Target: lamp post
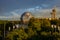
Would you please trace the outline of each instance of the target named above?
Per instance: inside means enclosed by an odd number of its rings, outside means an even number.
[[[6,22],[4,22],[4,40],[5,40],[5,28]]]

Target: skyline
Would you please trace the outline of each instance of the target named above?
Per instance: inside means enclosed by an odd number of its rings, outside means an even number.
[[[53,7],[54,9],[54,6],[57,6],[56,10],[57,8],[57,17],[60,17],[59,11],[60,13],[59,9],[60,11],[60,0],[0,0],[0,19],[2,15],[3,16],[6,17],[4,16],[9,17],[7,16],[12,17],[20,17],[22,13],[27,12],[25,11],[32,12],[33,15],[37,17],[44,17],[42,16],[46,17],[44,16],[49,17],[50,17],[50,13]]]

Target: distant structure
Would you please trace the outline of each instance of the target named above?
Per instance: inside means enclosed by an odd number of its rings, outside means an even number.
[[[21,16],[21,20],[22,24],[27,24],[30,18],[32,18],[32,16],[31,12],[24,12]]]
[[[52,10],[51,15],[51,19],[56,19],[56,8],[55,6]]]

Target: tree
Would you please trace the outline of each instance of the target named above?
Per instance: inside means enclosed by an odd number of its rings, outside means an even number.
[[[7,34],[6,39],[7,40],[23,40],[27,39],[28,36],[22,28],[18,29],[16,29]]]
[[[10,27],[12,31],[13,27],[13,24],[11,22],[7,22],[5,28],[6,31],[9,31],[9,27]]]
[[[31,18],[29,22],[28,26],[30,26],[34,29],[37,30],[41,30],[41,24],[39,19],[37,18]]]
[[[59,27],[60,25],[60,20],[55,20],[58,22],[56,23]]]
[[[50,24],[57,25],[58,20],[51,20],[50,22],[52,23]]]
[[[51,27],[49,26],[51,25],[49,20],[45,19],[43,19],[42,18],[41,23],[42,30],[48,30],[46,31],[50,30]]]

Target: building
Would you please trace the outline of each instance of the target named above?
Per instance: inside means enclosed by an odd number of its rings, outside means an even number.
[[[52,10],[51,15],[51,19],[56,19],[56,10],[55,6]]]

